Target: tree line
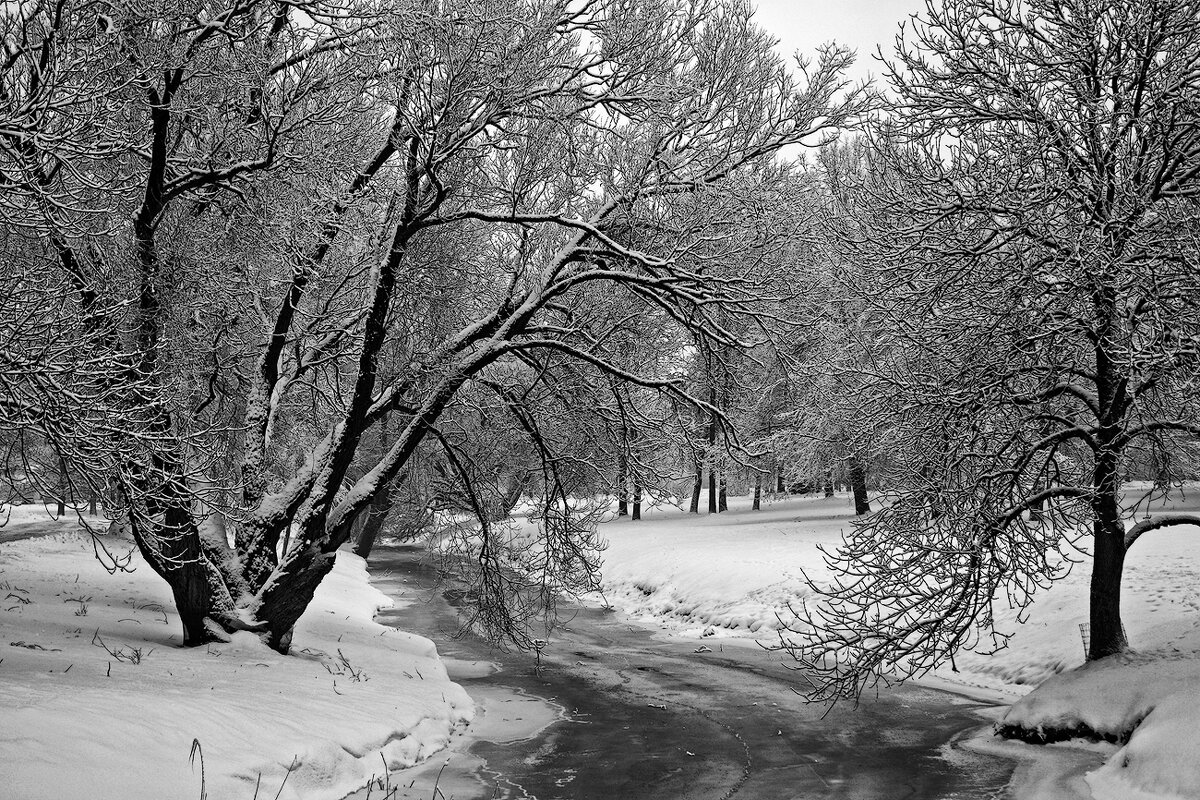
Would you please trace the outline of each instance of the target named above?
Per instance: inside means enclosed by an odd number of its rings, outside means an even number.
[[[521,2],[61,0],[0,8],[0,270],[0,429],[10,492],[101,498],[109,515],[124,520],[145,561],[171,586],[189,646],[250,629],[280,651],[342,545],[367,555],[378,535],[436,532],[476,594],[477,623],[495,635],[528,645],[537,619],[562,596],[595,587],[600,563],[597,520],[675,495],[718,512],[729,492],[851,486],[858,516],[812,609],[799,609],[783,644],[815,677],[814,697],[853,695],[883,676],[919,674],[965,648],[1003,646],[994,604],[1022,606],[1067,569],[1076,546],[1093,554],[1090,658],[1126,648],[1119,608],[1123,554],[1144,532],[1194,518],[1145,515],[1146,503],[1196,476],[1198,89],[1200,7],[1187,1],[934,0],[900,31],[879,87],[854,86],[845,75],[853,54],[834,45],[787,61],[743,0],[525,0]],[[519,506],[538,532],[507,524]]]

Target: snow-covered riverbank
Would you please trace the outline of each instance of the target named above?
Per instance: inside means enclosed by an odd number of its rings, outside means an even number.
[[[248,636],[201,651],[183,651],[167,588],[144,565],[131,574],[106,575],[94,560],[91,543],[73,521],[51,522],[38,510],[25,509],[0,535],[0,786],[20,788],[15,797],[200,798],[201,766],[189,762],[194,740],[200,741],[206,794],[215,800],[251,799],[260,780],[259,796],[334,798],[364,785],[384,767],[405,767],[437,753],[473,717],[473,701],[451,680],[431,641],[375,624],[372,613],[392,601],[369,584],[363,561],[340,553],[337,566],[298,628],[292,658],[279,656]],[[1036,601],[1026,625],[1007,622],[1014,634],[1010,648],[994,655],[964,654],[934,678],[940,684],[1014,703],[1047,678],[1061,675],[1015,707],[1009,721],[1034,727],[1082,723],[1105,735],[1132,736],[1126,745],[1051,746],[981,741],[989,751],[1031,760],[1014,785],[1018,797],[1174,798],[1200,796],[1200,739],[1190,722],[1200,714],[1200,535],[1182,527],[1148,535],[1131,551],[1126,571],[1125,622],[1137,656],[1075,672],[1084,659],[1078,623],[1086,619],[1087,563]],[[704,643],[775,641],[788,604],[806,596],[803,573],[819,578],[825,571],[816,545],[834,546],[852,518],[847,497],[786,498],[752,513],[747,498],[734,498],[725,515],[691,515],[672,509],[651,509],[642,522],[606,522],[605,600],[655,626],[661,636]],[[114,540],[123,553],[130,543]]]
[[[1091,669],[1078,678],[1060,678],[1014,709],[1023,725],[1053,724],[1066,716],[1067,705],[1081,718],[1125,734],[1140,723],[1126,747],[1103,745],[1107,766],[1088,775],[1086,781],[1047,778],[1044,770],[1023,770],[1018,797],[1060,797],[1068,784],[1097,798],[1159,798],[1200,797],[1200,734],[1177,723],[1200,715],[1200,530],[1184,527],[1159,530],[1139,541],[1128,555],[1123,602],[1124,621],[1138,657],[1099,670]],[[779,616],[788,619],[787,605],[807,596],[804,573],[820,580],[826,571],[817,546],[835,547],[853,517],[847,496],[831,498],[787,498],[750,512],[748,498],[732,498],[728,513],[692,515],[670,508],[651,510],[640,523],[622,519],[601,526],[610,546],[605,555],[604,597],[615,606],[657,625],[665,636],[712,639],[732,637],[778,642]],[[1085,558],[1068,577],[1037,598],[1024,625],[1016,623],[1016,611],[997,612],[1004,629],[1014,633],[1008,648],[992,655],[965,653],[956,659],[957,673],[946,666],[934,676],[935,683],[1013,703],[1048,678],[1083,665],[1084,653],[1079,624],[1086,621],[1090,565]],[[1035,746],[1014,743],[999,750],[1074,765],[1078,763]],[[1169,508],[1194,510],[1200,502],[1200,490],[1193,490],[1184,502],[1174,501]]]
[[[19,514],[0,535],[0,788],[0,796],[30,800],[75,797],[150,800],[201,798],[201,774],[207,796],[215,800],[249,800],[258,798],[340,798],[390,769],[413,765],[445,747],[454,731],[470,722],[475,706],[463,690],[449,679],[432,641],[373,623],[373,612],[392,601],[369,585],[364,561],[348,553],[339,553],[337,563],[297,628],[291,657],[279,656],[248,634],[203,650],[179,649],[180,630],[167,586],[134,556],[135,573],[108,576],[95,561],[90,540],[71,519],[50,523],[42,514]],[[27,530],[41,535],[7,543]],[[117,540],[110,545],[124,553],[130,543]],[[193,741],[200,743],[192,765]]]

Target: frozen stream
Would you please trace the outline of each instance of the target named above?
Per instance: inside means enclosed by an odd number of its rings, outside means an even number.
[[[581,608],[544,652],[541,671],[535,675],[533,655],[498,652],[472,636],[454,638],[459,618],[431,569],[420,563],[418,548],[379,548],[370,560],[374,584],[401,602],[398,608],[381,613],[378,621],[434,638],[453,676],[475,699],[482,711],[466,737],[422,767],[389,776],[392,798],[535,798],[539,800],[683,799],[897,798],[1002,798],[1014,765],[960,748],[955,742],[988,723],[975,712],[986,707],[956,695],[920,687],[900,687],[865,700],[856,710],[847,704],[822,717],[823,708],[806,705],[792,690],[796,678],[772,655],[752,647],[705,641],[717,652],[695,653],[698,643],[662,640],[616,613]],[[384,797],[377,786],[370,797]]]

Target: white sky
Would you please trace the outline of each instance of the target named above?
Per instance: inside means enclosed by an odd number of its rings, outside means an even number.
[[[880,74],[880,64],[873,58],[877,45],[882,45],[886,56],[891,57],[892,43],[900,22],[911,14],[925,10],[924,0],[755,0],[758,10],[756,17],[760,26],[779,39],[781,52],[789,56],[797,50],[811,58],[819,45],[833,40],[857,50],[857,58],[851,76],[857,79]]]

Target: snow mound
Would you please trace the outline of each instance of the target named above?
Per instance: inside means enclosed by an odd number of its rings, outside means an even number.
[[[1087,775],[1087,781],[1096,800],[1200,797],[1200,743],[1195,735],[1195,721],[1200,718],[1200,660],[1192,658],[1165,659],[1133,654],[1109,657],[1053,677],[1015,704],[1000,722],[1001,729],[1020,729],[1051,740],[1063,733],[1089,733],[1124,745],[1099,769]]]

